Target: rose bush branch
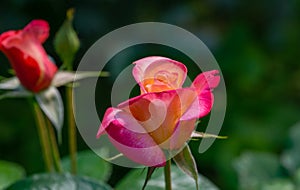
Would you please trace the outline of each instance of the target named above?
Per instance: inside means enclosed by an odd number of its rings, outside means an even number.
[[[73,71],[73,62],[75,55],[79,48],[80,44],[78,37],[72,26],[73,19],[74,15],[74,9],[69,9],[67,12],[67,17],[63,24],[57,33],[54,40],[54,46],[56,51],[60,57],[63,63],[62,67],[68,69],[66,70]],[[68,127],[69,147],[71,162],[71,171],[74,175],[77,171],[77,163],[76,158],[77,146],[76,129],[75,122],[73,114],[73,106],[72,87],[66,87],[66,103],[67,111]]]
[[[42,150],[43,158],[45,163],[46,171],[50,172],[53,171],[53,162],[51,150],[51,146],[49,142],[49,138],[47,129],[45,123],[44,117],[43,114],[40,109],[39,105],[33,100],[32,102],[37,128],[38,133]]]
[[[49,134],[50,141],[52,150],[52,154],[54,162],[54,164],[56,171],[60,172],[61,174],[62,170],[63,172],[61,163],[60,158],[60,154],[58,148],[57,142],[54,129],[53,128],[52,124],[47,117],[46,119],[45,117],[47,127]]]
[[[165,189],[168,190],[172,190],[171,171],[171,160],[168,160],[166,163],[166,164],[164,168],[165,184]]]

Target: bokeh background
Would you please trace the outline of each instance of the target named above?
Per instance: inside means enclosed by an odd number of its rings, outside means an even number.
[[[74,26],[80,38],[81,46],[74,63],[74,70],[86,51],[97,39],[113,30],[126,25],[138,22],[153,21],[174,24],[191,32],[197,36],[204,42],[214,55],[223,73],[227,89],[227,110],[225,120],[220,134],[230,137],[226,140],[217,140],[209,150],[202,154],[197,154],[198,141],[190,143],[198,164],[199,172],[208,178],[222,189],[255,189],[256,185],[262,181],[270,180],[271,186],[273,182],[277,179],[284,179],[285,187],[290,187],[297,177],[297,172],[300,180],[300,164],[291,161],[300,161],[300,148],[297,142],[300,136],[294,136],[300,116],[300,1],[296,0],[285,1],[281,0],[240,1],[236,0],[210,0],[200,1],[196,0],[182,1],[146,1],[88,0],[84,1],[38,0],[12,0],[0,2],[0,33],[12,29],[20,29],[33,19],[41,18],[47,20],[51,26],[50,37],[45,44],[46,51],[61,65],[60,61],[53,47],[53,39],[56,32],[64,20],[66,10],[71,7],[75,8]],[[0,101],[0,159],[16,162],[24,166],[29,175],[43,170],[43,163],[34,122],[30,109],[30,104],[24,99],[6,99]],[[109,106],[109,98],[110,89],[114,79],[121,70],[135,60],[148,55],[162,55],[184,62],[188,65],[194,65],[189,58],[173,49],[156,45],[146,45],[129,48],[114,57],[111,65],[106,68],[111,73],[110,77],[102,80],[97,92],[102,97],[96,100],[99,107],[99,116],[103,115],[104,110]],[[7,59],[0,53],[0,77],[11,77],[10,67]],[[126,173],[128,169],[115,166],[113,175],[109,182],[113,185]],[[88,148],[78,134],[80,151]],[[62,155],[68,154],[67,147],[64,142],[60,149]],[[189,75],[192,79],[199,71],[190,68]],[[205,131],[204,124],[197,129]],[[270,161],[272,166],[266,166]],[[294,131],[290,132],[292,126]]]

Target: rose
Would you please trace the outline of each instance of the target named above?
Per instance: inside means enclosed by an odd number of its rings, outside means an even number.
[[[133,75],[140,87],[141,95],[128,100],[118,105],[117,108],[112,107],[107,109],[100,127],[97,134],[98,139],[103,134],[108,134],[110,140],[115,147],[124,155],[135,162],[148,166],[165,166],[166,156],[164,152],[176,150],[180,150],[190,138],[193,131],[196,120],[208,114],[212,107],[214,101],[212,91],[218,84],[220,79],[216,70],[205,72],[197,76],[191,86],[187,88],[182,88],[182,85],[186,78],[187,70],[184,64],[164,57],[153,56],[144,58],[134,62]]]
[[[49,35],[49,26],[47,22],[43,20],[33,20],[22,30],[13,31],[9,31],[5,32],[0,35],[0,49],[8,58],[14,70],[22,85],[29,90],[34,92],[38,92],[49,87],[54,76],[57,70],[56,66],[49,58],[47,54],[42,45]]]

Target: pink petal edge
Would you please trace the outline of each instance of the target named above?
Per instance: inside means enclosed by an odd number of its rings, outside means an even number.
[[[23,32],[33,36],[34,38],[39,39],[37,40],[41,43],[44,43],[49,36],[49,32],[50,28],[48,22],[44,20],[34,20],[27,24],[23,30]]]
[[[118,120],[114,120],[106,127],[106,131],[109,138],[112,144],[122,153],[127,157],[137,163],[142,164],[148,166],[155,166],[159,167],[164,165],[166,160],[165,156],[163,152],[160,147],[159,147],[148,133],[137,133],[125,128],[123,123]]]

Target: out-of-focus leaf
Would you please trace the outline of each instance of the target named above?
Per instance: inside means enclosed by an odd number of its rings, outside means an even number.
[[[80,46],[80,42],[76,33],[72,25],[74,14],[74,9],[69,9],[66,15],[66,19],[63,24],[60,28],[58,32],[56,34],[54,40],[54,44],[55,50],[60,57],[64,64],[63,67],[67,67],[70,71],[72,68],[72,62],[76,53],[78,50]]]
[[[296,189],[295,185],[292,182],[292,181],[285,179],[276,179],[278,180],[274,180],[263,185],[261,189],[264,190],[294,190]]]
[[[0,189],[2,189],[13,183],[18,180],[24,177],[25,175],[25,171],[22,167],[17,164],[5,161],[0,160]]]
[[[112,171],[112,165],[107,162],[101,158],[91,150],[85,150],[87,151],[82,151],[77,153],[77,170],[78,175],[91,177],[92,178],[104,181],[106,181],[110,175]],[[66,157],[62,159],[62,166],[64,171],[66,171],[70,172],[71,170],[71,164],[70,157]]]
[[[190,150],[188,145],[186,145],[183,150],[176,155],[173,159],[178,167],[185,173],[194,179],[196,184],[196,189],[198,190],[198,175],[197,166],[192,154]]]
[[[253,152],[247,152],[245,153],[244,153],[238,158],[234,161],[234,167],[238,174],[239,181],[240,187],[241,190],[254,190],[261,189],[262,185],[266,182],[275,179],[279,173],[280,168],[280,164],[279,161],[275,155],[269,153]]]
[[[0,101],[1,99],[10,98],[21,98],[33,96],[33,94],[26,90],[14,90],[16,91],[11,91],[5,92],[1,94],[0,95]]]
[[[121,181],[116,187],[115,189],[117,190],[132,189],[141,189],[144,183],[144,180],[146,176],[146,171],[145,173],[143,169],[134,169],[126,176]],[[181,171],[179,168],[172,164],[171,169],[172,189],[175,190],[193,190],[195,189],[194,180]],[[165,185],[163,168],[158,168],[153,174],[146,187],[145,190],[163,190],[165,189]],[[199,174],[199,189],[208,190],[218,190],[218,188],[211,182],[203,176]]]
[[[70,174],[37,174],[27,178],[19,181],[13,184],[4,190],[40,190],[44,189],[51,190],[111,190],[112,188],[108,185],[101,182],[90,179],[86,177],[77,176],[73,176]]]
[[[300,168],[300,122],[290,128],[289,137],[291,144],[290,148],[283,152],[281,159],[283,166],[293,175],[297,168]]]
[[[52,80],[52,85],[57,87],[65,85],[69,83],[75,82],[76,81],[81,80],[85,78],[94,77],[105,77],[109,76],[108,72],[98,72],[80,71],[75,72],[71,71],[58,71],[54,77],[53,82]]]
[[[10,78],[1,82],[0,85],[0,90],[14,90],[20,88],[21,85],[20,82],[17,77],[14,77]]]
[[[19,81],[17,77],[13,77],[8,79],[7,79],[1,82],[0,83],[0,89],[1,91],[0,96],[0,100],[6,98],[19,98],[32,96],[32,93],[23,88]]]
[[[298,190],[299,188],[300,190],[300,168],[298,168],[299,169],[295,172],[294,179]]]
[[[54,87],[51,87],[37,94],[35,94],[36,99],[39,105],[45,114],[49,119],[55,128],[57,132],[58,136],[58,141],[61,142],[61,131],[63,126],[64,112],[64,108],[63,104],[62,99],[58,90]]]

